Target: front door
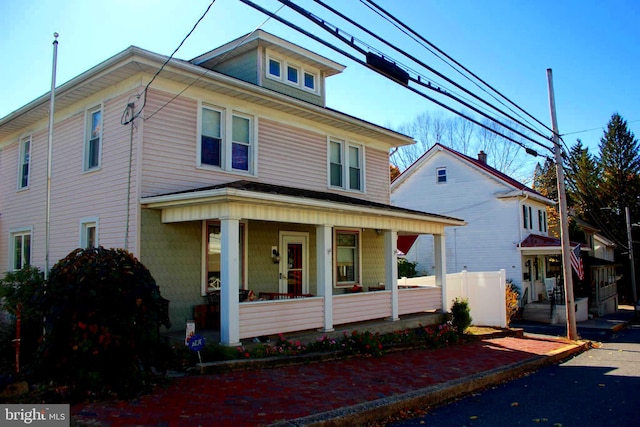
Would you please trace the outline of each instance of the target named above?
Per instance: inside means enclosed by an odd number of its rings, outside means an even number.
[[[308,233],[292,232],[282,232],[280,238],[281,242],[280,283],[280,292],[298,294],[309,293],[307,264],[308,266]]]

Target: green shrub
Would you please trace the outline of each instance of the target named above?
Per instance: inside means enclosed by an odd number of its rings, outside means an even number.
[[[398,277],[405,277],[409,278],[416,277],[417,275],[416,267],[418,263],[409,261],[405,258],[398,258],[397,263]]]
[[[471,325],[472,321],[470,314],[470,308],[467,299],[461,298],[456,298],[453,302],[451,309],[452,320],[451,321],[453,326],[459,334],[463,334],[467,328]]]
[[[51,270],[46,292],[42,302],[42,309],[46,317],[44,338],[40,347],[40,376],[59,385],[69,386],[73,393],[129,397],[141,391],[153,378],[151,367],[162,369],[170,352],[160,343],[159,328],[161,324],[168,325],[168,302],[161,297],[159,289],[149,271],[129,252],[119,249],[105,249],[101,248],[77,249],[56,264]]]
[[[23,269],[6,273],[4,278],[0,279],[0,295],[2,314],[0,322],[2,330],[1,338],[2,356],[3,361],[10,356],[11,364],[15,364],[15,350],[13,341],[16,337],[16,323],[18,310],[20,314],[20,358],[21,372],[29,372],[32,361],[33,362],[39,339],[41,335],[43,315],[39,307],[39,301],[43,294],[45,280],[42,272],[36,267],[26,265]]]

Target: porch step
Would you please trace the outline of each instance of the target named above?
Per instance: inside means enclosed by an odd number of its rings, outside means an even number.
[[[525,306],[523,314],[523,320],[538,322],[548,324],[552,322],[551,309],[550,305],[547,301],[547,303],[530,303]]]

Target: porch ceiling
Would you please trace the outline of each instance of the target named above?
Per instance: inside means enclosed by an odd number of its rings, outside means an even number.
[[[334,194],[242,181],[207,188],[159,196],[148,197],[141,199],[142,207],[162,210],[162,221],[168,223],[223,218],[232,218],[270,221],[346,227],[395,230],[400,234],[406,233],[429,234],[444,234],[444,226],[456,226],[465,225],[464,221],[460,219],[406,209]]]

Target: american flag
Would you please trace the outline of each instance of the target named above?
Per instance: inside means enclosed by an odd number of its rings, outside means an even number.
[[[580,251],[580,243],[570,252],[570,258],[572,267],[580,280],[584,280],[584,269]]]

